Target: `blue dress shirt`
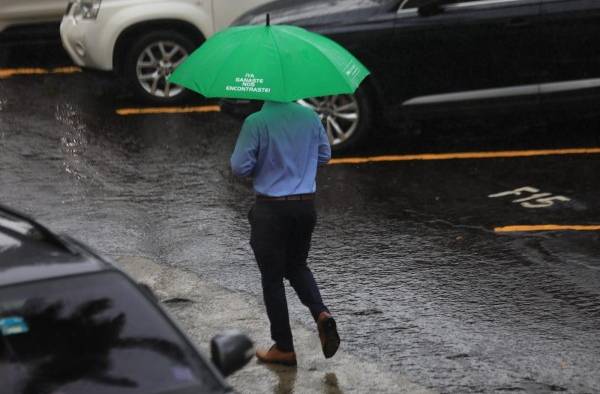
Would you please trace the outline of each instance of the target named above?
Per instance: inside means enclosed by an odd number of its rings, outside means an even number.
[[[286,103],[265,101],[261,110],[247,117],[243,125],[230,161],[233,173],[238,176],[253,176],[254,190],[259,194],[271,196],[280,196],[297,194],[312,193],[316,191],[316,174],[318,165],[327,163],[331,157],[331,149],[326,133],[320,120],[314,111],[295,103]]]

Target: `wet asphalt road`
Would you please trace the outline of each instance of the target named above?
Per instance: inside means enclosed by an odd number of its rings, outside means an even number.
[[[493,230],[501,226],[554,224],[583,225],[600,224],[599,182],[600,154],[485,159],[409,161],[328,165],[319,174],[318,222],[310,260],[325,299],[337,317],[345,350],[406,375],[412,381],[445,392],[462,392],[600,393],[600,231],[565,231],[500,233]],[[248,243],[247,211],[253,201],[250,184],[232,177],[227,163],[241,123],[220,113],[118,116],[115,109],[140,105],[109,77],[86,73],[62,75],[17,76],[0,80],[0,201],[33,215],[52,228],[72,234],[110,257],[138,256],[192,270],[205,278],[253,298],[260,298],[259,277]],[[401,136],[386,128],[378,130],[370,145],[351,156],[594,147],[600,146],[597,120],[544,124],[508,120],[504,123],[445,125],[421,135]],[[51,45],[40,48],[0,48],[0,69],[28,66],[49,67],[68,65],[59,48]],[[291,316],[310,326],[308,314],[290,291]],[[539,200],[513,201],[543,193],[540,198],[563,196],[542,209],[527,206],[548,204]]]

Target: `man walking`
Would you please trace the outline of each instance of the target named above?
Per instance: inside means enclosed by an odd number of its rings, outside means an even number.
[[[335,321],[322,301],[319,289],[307,264],[307,259],[313,230],[316,223],[316,213],[314,204],[317,166],[328,162],[332,154],[324,128],[315,112],[296,103],[286,103],[266,101],[261,110],[248,117],[244,123],[231,158],[231,168],[237,176],[252,176],[256,200],[248,215],[251,228],[250,243],[260,270],[265,305],[271,328],[271,336],[275,343],[269,350],[256,350],[257,358],[263,362],[296,365],[295,355],[283,279],[287,278],[303,304],[308,307],[317,325],[323,352],[326,358],[332,357],[338,349],[340,341]]]

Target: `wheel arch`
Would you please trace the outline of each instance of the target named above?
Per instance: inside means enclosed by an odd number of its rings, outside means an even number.
[[[164,30],[170,30],[181,34],[192,40],[195,44],[199,45],[205,41],[205,35],[194,25],[185,21],[174,19],[158,19],[148,21],[140,22],[128,27],[121,32],[116,41],[113,53],[113,68],[117,74],[122,75],[127,57],[125,55],[132,44],[137,38],[144,34],[155,31]]]
[[[372,120],[381,120],[383,113],[382,108],[384,108],[384,102],[383,95],[381,87],[376,78],[371,75],[368,75],[361,84],[359,88],[360,89],[364,90],[368,98],[370,105],[370,109],[375,119]]]

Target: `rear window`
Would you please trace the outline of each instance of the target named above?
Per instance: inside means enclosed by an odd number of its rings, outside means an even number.
[[[222,392],[223,388],[219,380],[206,366],[203,360],[166,319],[127,279],[117,272],[108,272],[33,283],[0,289],[0,380],[3,394],[58,394],[157,393]]]

